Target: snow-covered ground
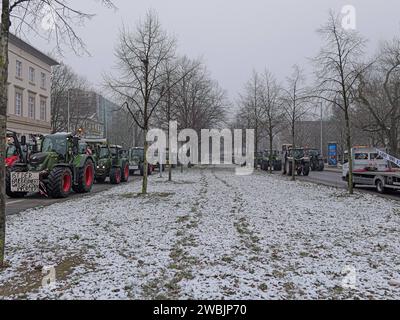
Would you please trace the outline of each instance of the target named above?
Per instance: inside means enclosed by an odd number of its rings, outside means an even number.
[[[213,169],[194,169],[183,173],[175,172],[173,184],[155,175],[150,178],[150,195],[144,197],[136,194],[140,189],[139,177],[135,177],[134,183],[119,186],[101,194],[24,212],[8,218],[7,259],[11,267],[0,272],[0,298],[59,299],[292,299],[354,299],[400,299],[400,208],[397,202],[366,194],[346,195],[345,191],[301,182],[292,182],[284,177],[258,172],[250,176],[235,176],[231,169]],[[42,273],[43,267],[54,266],[56,281],[50,286],[42,286],[43,277],[52,277],[52,272]]]

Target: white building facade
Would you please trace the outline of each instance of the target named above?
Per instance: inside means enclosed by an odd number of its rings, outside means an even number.
[[[47,134],[51,133],[51,67],[58,64],[56,61],[10,33],[9,46],[8,91],[8,106],[7,129],[17,132],[18,135],[25,135],[28,137],[32,134]]]

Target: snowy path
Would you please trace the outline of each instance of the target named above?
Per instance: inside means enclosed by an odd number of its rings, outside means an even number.
[[[125,299],[305,299],[357,298],[366,299],[400,299],[400,208],[396,202],[365,194],[349,197],[341,190],[300,182],[291,182],[280,176],[270,176],[259,172],[247,177],[235,176],[230,169],[195,169],[181,174],[175,171],[173,184],[154,175],[150,180],[150,196],[143,197],[136,194],[140,189],[140,181],[118,187],[92,197],[56,204],[46,208],[31,210],[9,218],[8,224],[7,257],[11,266],[0,273],[0,298]],[[55,266],[56,281],[53,287],[42,287],[43,266]]]

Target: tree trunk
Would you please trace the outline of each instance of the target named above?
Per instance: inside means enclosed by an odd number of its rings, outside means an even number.
[[[269,153],[269,171],[271,175],[273,172],[272,163],[273,157],[272,152],[273,154],[273,133],[271,128],[270,127],[269,138]]]
[[[147,194],[148,178],[148,164],[147,153],[148,149],[147,134],[148,130],[146,127],[144,130],[144,158],[143,171],[142,190],[142,194]]]
[[[295,126],[293,122],[292,127],[292,161],[292,181],[295,181],[296,179],[296,165],[295,161],[296,161],[294,152],[295,146]]]
[[[348,153],[349,169],[348,187],[349,193],[352,195],[354,193],[353,186],[353,163],[352,154],[351,149],[352,151],[351,135],[350,120],[349,118],[348,107],[345,107],[345,113],[346,133],[346,140]]]
[[[5,251],[6,221],[5,189],[5,146],[6,132],[7,112],[8,92],[7,94],[8,66],[8,45],[10,21],[9,18],[9,0],[3,0],[2,3],[1,28],[0,39],[0,267],[4,265]]]

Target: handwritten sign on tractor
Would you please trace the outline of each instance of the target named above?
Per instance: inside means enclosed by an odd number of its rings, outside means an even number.
[[[11,192],[19,192],[34,193],[39,192],[39,186],[40,182],[39,173],[25,172],[12,172],[11,175]]]

